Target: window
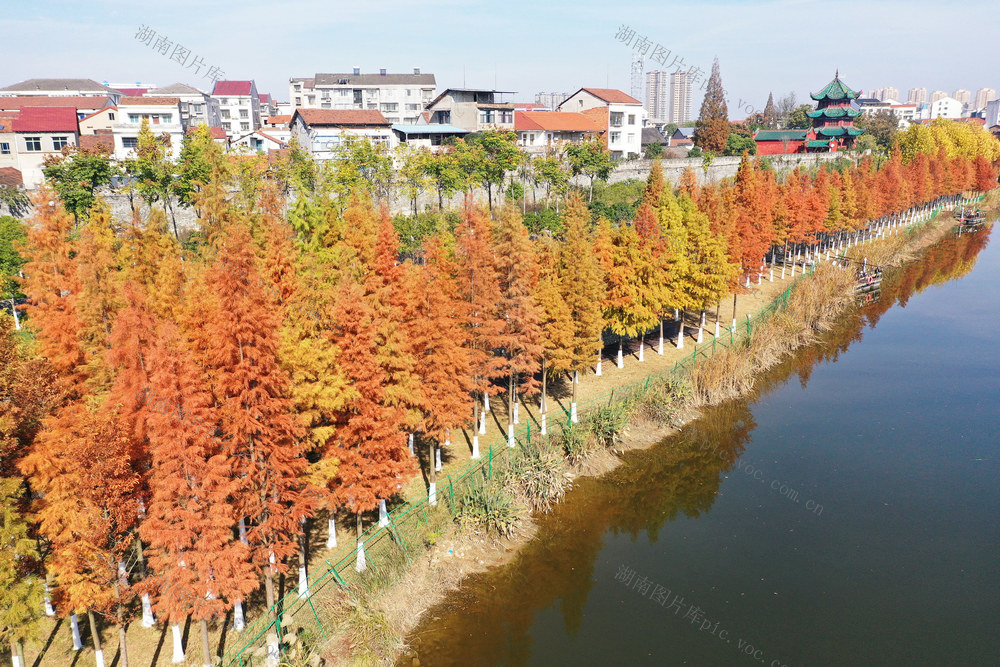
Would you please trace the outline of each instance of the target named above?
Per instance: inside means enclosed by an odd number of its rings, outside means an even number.
[[[40,137],[25,137],[25,147],[26,151],[31,152],[41,152],[41,141]]]
[[[610,142],[616,143],[620,141],[621,139],[621,132],[611,132],[610,135]]]
[[[161,117],[163,123],[168,124],[172,122],[172,114],[162,114]]]
[[[2,154],[6,155],[11,153],[10,147],[10,143],[0,143],[0,154]]]
[[[132,114],[130,113],[128,117],[129,117],[129,122],[135,124],[139,123],[140,121],[140,116],[137,114]]]
[[[490,124],[494,122],[493,112],[490,110],[481,110],[479,116],[479,124]]]
[[[231,123],[227,122],[223,122],[222,125],[223,129],[228,132],[231,130]]]
[[[301,106],[301,97],[295,97],[295,105],[297,106]]]
[[[249,111],[246,109],[240,109],[239,112],[239,116],[241,119],[245,119],[249,118]]]
[[[610,112],[610,125],[613,127],[621,127],[623,123],[624,115],[622,112]]]
[[[315,96],[313,95],[309,95],[307,98],[309,104],[311,105],[315,104]]]
[[[415,104],[407,103],[409,104],[405,104],[405,110],[410,111],[418,111],[420,110],[420,106],[419,104]]]
[[[138,140],[137,137],[122,137],[122,147],[125,149],[136,149]]]
[[[224,119],[230,119],[230,110],[228,109],[223,109],[221,112],[221,118]]]
[[[513,123],[513,110],[507,110],[505,111],[501,111],[498,113],[499,119],[498,123],[506,123],[508,124]]]
[[[451,124],[451,115],[450,109],[446,111],[438,111],[437,114],[438,118],[438,122],[442,124]]]
[[[413,90],[411,89],[406,89],[406,95],[407,97],[411,97],[413,92]]]
[[[113,112],[109,112],[108,115],[108,119],[111,120],[115,120],[115,115]]]
[[[250,128],[250,124],[247,122],[242,122],[240,125],[240,129],[243,131],[248,131]]]
[[[381,112],[396,112],[398,109],[398,103],[382,103],[381,108]]]
[[[636,137],[635,133],[628,133],[627,138],[628,143],[633,144],[631,143],[635,143],[635,139]]]
[[[58,137],[52,137],[53,145],[53,149],[57,151],[61,151],[68,143],[68,138],[65,136]]]
[[[221,98],[221,104],[224,105],[228,105],[229,103],[229,102],[228,98]]]
[[[628,119],[628,124],[631,125],[635,125],[635,114],[629,114]]]

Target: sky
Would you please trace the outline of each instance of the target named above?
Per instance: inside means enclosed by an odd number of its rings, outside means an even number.
[[[731,107],[762,108],[770,91],[778,98],[793,90],[800,104],[827,84],[838,68],[843,81],[857,91],[895,85],[903,98],[911,86],[942,90],[1000,88],[1000,73],[983,51],[995,38],[995,5],[977,0],[956,5],[922,0],[862,3],[839,0],[706,1],[697,3],[561,0],[471,2],[466,0],[282,0],[215,3],[208,0],[173,0],[155,3],[109,1],[6,0],[3,21],[5,36],[0,45],[0,86],[35,77],[78,77],[117,83],[140,81],[165,86],[179,81],[207,90],[212,82],[203,76],[214,65],[229,79],[255,79],[259,92],[269,92],[279,101],[288,101],[288,77],[311,77],[317,72],[348,72],[357,65],[364,72],[411,72],[414,67],[435,75],[438,89],[467,86],[517,91],[506,100],[534,101],[535,92],[573,92],[581,87],[611,87],[630,92],[630,67],[635,48],[615,37],[623,26],[672,52],[687,67],[698,67],[707,74],[716,56],[734,119],[744,115]],[[205,64],[199,74],[135,38],[143,27],[187,49]],[[647,58],[644,71],[665,68]],[[702,99],[694,99],[695,115]]]

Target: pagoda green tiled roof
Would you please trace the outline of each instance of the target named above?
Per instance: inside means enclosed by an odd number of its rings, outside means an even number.
[[[754,138],[757,141],[800,141],[805,140],[807,134],[807,130],[760,130]]]
[[[805,144],[807,148],[829,148],[829,142],[824,140],[817,140],[815,141],[810,141]]]
[[[810,95],[812,99],[817,101],[825,99],[832,100],[856,99],[860,94],[852,90],[840,81],[839,74],[823,89],[818,93]]]
[[[819,117],[834,118],[841,118],[846,116],[851,118],[859,116],[861,112],[850,107],[829,107],[822,109],[818,109],[813,111],[807,112],[807,116],[814,119]]]
[[[826,127],[818,128],[816,133],[824,136],[831,137],[840,136],[846,133],[847,128],[834,126],[835,127]]]
[[[864,133],[863,129],[855,127],[848,127],[848,134],[851,136],[858,136]]]

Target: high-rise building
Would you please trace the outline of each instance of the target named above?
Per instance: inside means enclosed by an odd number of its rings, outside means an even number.
[[[890,100],[899,101],[899,91],[896,87],[889,86],[882,89],[883,93],[883,96],[879,98],[882,101]]]
[[[927,101],[927,88],[914,88],[909,90],[907,101],[910,104],[914,104],[918,106],[925,104]]]
[[[569,93],[545,92],[540,92],[535,95],[535,104],[543,105],[547,107],[551,110],[555,110],[559,105],[569,97]]]
[[[947,92],[939,90],[935,90],[931,95],[930,100],[931,104],[947,97],[948,97]]]
[[[670,74],[670,109],[668,119],[670,123],[680,124],[692,120],[692,90],[693,84],[691,72],[678,71]]]
[[[667,122],[670,96],[669,87],[670,73],[662,70],[646,72],[646,92],[644,105],[651,123],[662,122]]]
[[[882,101],[884,97],[885,93],[885,88],[876,88],[869,91],[868,97]]]
[[[988,102],[997,99],[997,93],[994,89],[986,88],[981,88],[976,92],[975,103],[975,107],[977,110],[982,109],[986,106]]]
[[[950,96],[952,97],[964,105],[969,105],[971,101],[971,95],[970,91],[963,89],[958,89]]]

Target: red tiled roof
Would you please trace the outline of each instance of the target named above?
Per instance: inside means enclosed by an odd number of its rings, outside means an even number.
[[[295,114],[301,117],[307,125],[346,126],[390,126],[389,122],[379,110],[373,110],[297,109]]]
[[[17,117],[12,121],[12,129],[16,132],[78,132],[78,125],[76,111],[74,107],[29,107],[21,110]]]
[[[588,88],[582,88],[581,90],[585,91],[607,103],[641,104],[641,102],[620,90],[614,89]]]
[[[547,105],[532,103],[512,103],[516,110],[517,109],[528,111],[539,110],[547,110],[551,108]]]
[[[274,115],[263,118],[263,123],[267,125],[287,125],[291,121],[292,115]]]
[[[5,110],[20,109],[26,107],[72,107],[76,109],[101,109],[112,105],[109,98],[97,96],[14,96],[10,97],[0,97],[0,109]]]
[[[255,133],[266,138],[282,146],[286,146],[286,142],[282,140],[272,136],[261,130],[257,130]]]
[[[164,105],[178,105],[180,101],[178,97],[123,97],[118,101],[118,106],[146,106],[155,105],[159,106]]]
[[[23,186],[23,180],[21,172],[17,169],[12,167],[4,167],[0,169],[0,185],[5,186]]]
[[[515,130],[519,131],[528,130],[537,130],[555,132],[600,132],[603,128],[592,120],[580,113],[570,112],[535,111],[515,111]]]
[[[213,95],[251,95],[253,86],[253,81],[245,80],[247,81],[217,81],[212,92]]]
[[[262,103],[269,103],[270,101],[270,95],[265,93],[266,94],[259,94],[259,101]]]
[[[112,134],[103,134],[84,135],[79,138],[79,145],[81,149],[88,149],[93,150],[99,148],[104,148],[109,151],[114,151],[114,146]]]
[[[122,96],[131,96],[138,97],[144,95],[152,89],[146,88],[118,88],[116,89],[124,95]]]

